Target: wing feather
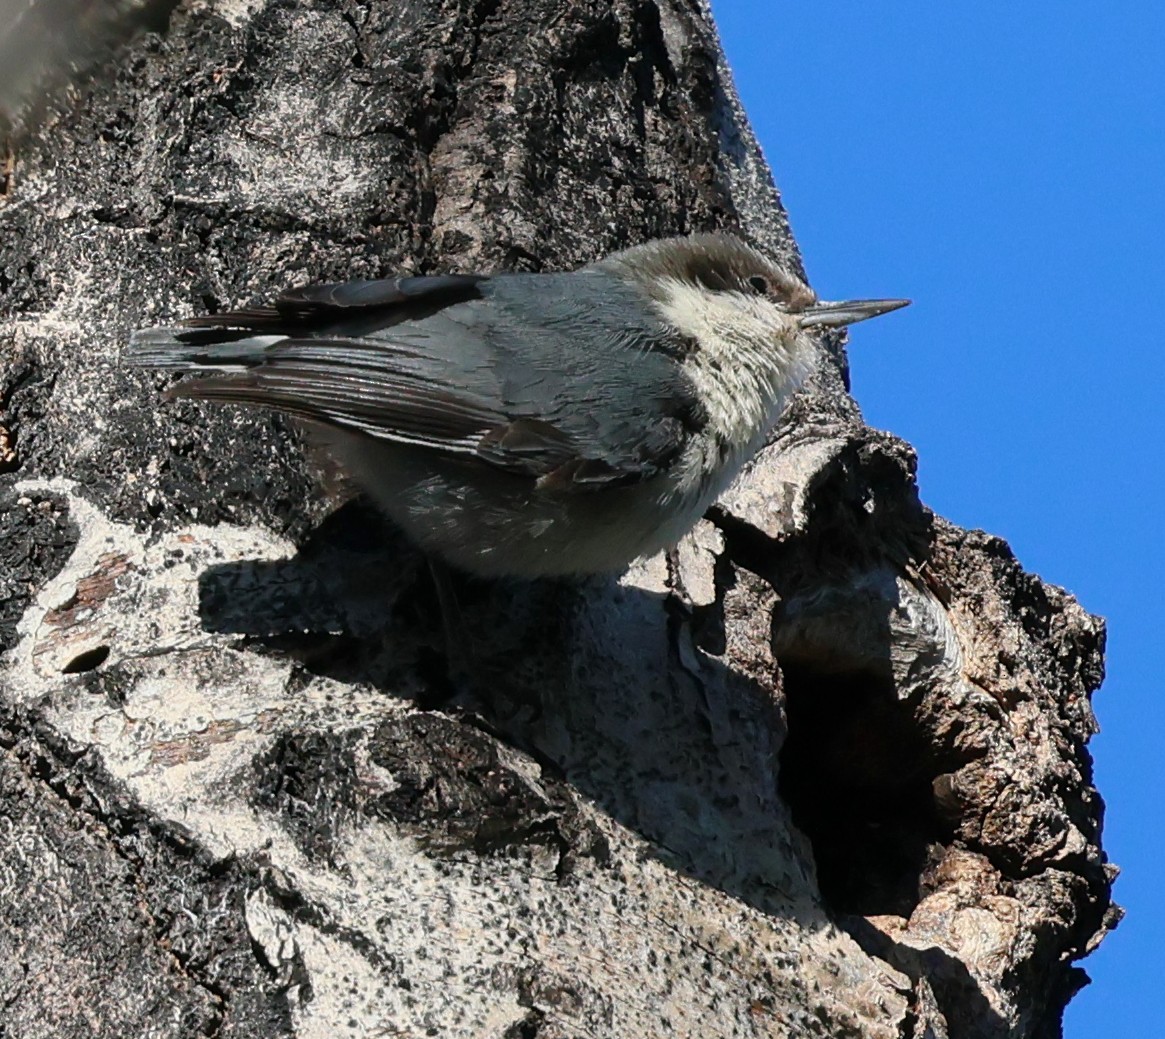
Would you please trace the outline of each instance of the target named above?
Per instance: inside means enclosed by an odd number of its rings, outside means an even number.
[[[677,414],[693,415],[699,406],[672,349],[657,349],[662,331],[645,305],[623,282],[607,274],[451,276],[391,279],[311,286],[286,292],[272,306],[194,319],[186,330],[146,330],[135,335],[129,359],[144,366],[198,369],[212,373],[177,383],[171,394],[274,408],[296,416],[381,439],[427,448],[531,479],[533,487],[549,492],[589,491],[650,478],[675,459],[691,429]],[[627,319],[642,314],[640,325]]]
[[[487,275],[446,274],[437,276],[411,276],[382,279],[359,279],[346,282],[313,284],[283,291],[272,304],[191,318],[187,323],[190,328],[240,328],[257,330],[301,328],[330,322],[360,312],[395,310],[399,319],[478,297],[480,284],[489,280]]]

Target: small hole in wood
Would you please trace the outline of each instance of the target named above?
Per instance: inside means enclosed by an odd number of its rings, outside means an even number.
[[[106,661],[110,653],[110,646],[101,645],[78,654],[61,669],[63,674],[75,674],[88,672],[94,670]]]

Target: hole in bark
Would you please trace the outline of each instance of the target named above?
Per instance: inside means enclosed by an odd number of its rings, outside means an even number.
[[[110,652],[110,646],[101,645],[80,653],[65,665],[62,669],[62,674],[75,674],[93,671],[108,659]]]
[[[537,1009],[533,1009],[522,1019],[512,1024],[505,1032],[503,1039],[537,1039],[545,1019],[545,1015]]]
[[[780,756],[780,789],[791,808],[795,822],[812,844],[822,896],[836,913],[863,915],[890,914],[908,916],[920,898],[920,885],[941,831],[932,791],[933,766],[926,741],[918,729],[909,705],[898,700],[889,678],[865,671],[837,671],[799,661],[782,663],[787,701],[788,735]]]

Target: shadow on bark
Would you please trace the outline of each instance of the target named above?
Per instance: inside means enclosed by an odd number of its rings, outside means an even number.
[[[676,595],[619,588],[620,610],[665,617],[671,676],[652,686],[577,683],[576,662],[601,655],[603,646],[579,646],[578,609],[596,600],[599,581],[494,582],[458,577],[458,595],[477,666],[467,682],[449,679],[440,614],[421,557],[376,510],[359,499],[330,514],[288,561],[247,560],[210,567],[199,578],[203,629],[241,636],[238,649],[289,657],[311,674],[355,684],[441,712],[382,724],[373,733],[286,731],[254,761],[253,806],[273,813],[309,858],[342,870],[342,832],[365,817],[390,821],[434,856],[503,854],[514,847],[540,845],[557,857],[559,882],[567,882],[580,857],[606,863],[607,841],[574,807],[567,785],[648,841],[659,860],[765,912],[791,916],[813,927],[837,921],[872,955],[879,955],[916,981],[924,977],[947,1018],[975,1023],[964,1035],[1000,1036],[1008,1027],[965,965],[936,946],[925,953],[899,946],[863,919],[869,916],[909,917],[925,893],[954,833],[935,796],[935,779],[958,763],[938,752],[917,718],[917,698],[901,697],[895,674],[895,611],[903,607],[886,566],[843,579],[843,561],[826,559],[816,537],[793,539],[781,548],[787,565],[783,607],[772,616],[774,642],[786,647],[780,666],[785,722],[773,689],[704,653],[696,686],[677,685],[680,628],[690,628],[696,644],[724,653],[723,597],[711,609],[693,610]],[[761,720],[770,735],[772,797],[767,818],[742,808],[758,799],[756,770],[676,771],[677,756],[722,754],[702,702],[710,690],[736,698],[734,709]],[[593,696],[586,709],[599,718],[617,695],[627,716],[667,714],[673,728],[631,740],[593,725],[586,760],[548,735],[578,726],[576,718],[552,716]],[[542,784],[531,788],[503,766],[495,736],[529,754],[541,766]],[[394,790],[371,797],[360,790],[354,756],[361,753],[396,778]],[[790,875],[798,858],[814,862],[823,908],[810,910]],[[788,837],[789,819],[780,798],[813,849],[811,858]],[[808,572],[831,575],[830,587],[804,586]],[[733,584],[732,567],[725,560],[722,584]]]

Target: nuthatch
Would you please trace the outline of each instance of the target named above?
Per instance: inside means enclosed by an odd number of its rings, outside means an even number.
[[[141,330],[134,335],[129,357],[136,365],[212,372],[175,384],[173,395],[273,408],[308,421],[326,449],[420,547],[471,573],[528,577],[618,572],[633,560],[673,545],[721,494],[763,443],[786,403],[821,356],[816,330],[847,325],[906,306],[908,300],[819,301],[806,284],[733,235],[718,233],[652,241],[611,255],[573,273],[407,277],[315,285],[284,292],[273,305],[191,319],[184,327]]]

